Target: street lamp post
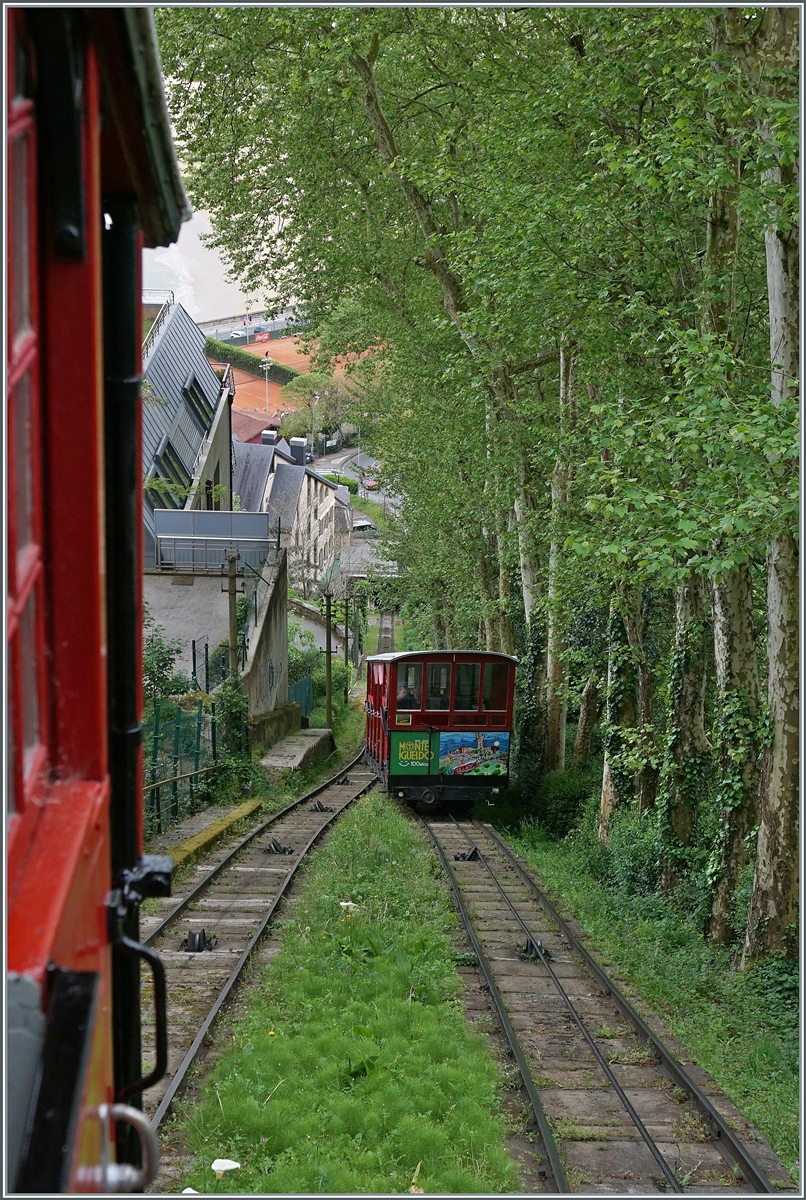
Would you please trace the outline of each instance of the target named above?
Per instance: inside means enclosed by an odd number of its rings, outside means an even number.
[[[313,393],[313,403],[311,409],[312,424],[311,429],[311,449],[312,453],[315,453],[315,409],[320,397],[318,393]]]
[[[266,415],[269,416],[269,396],[268,389],[269,373],[271,369],[272,363],[267,354],[264,360],[261,364],[261,368],[264,372],[265,388],[265,395]]]

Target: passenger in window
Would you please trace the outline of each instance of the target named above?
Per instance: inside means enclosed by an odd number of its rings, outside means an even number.
[[[400,667],[398,679],[397,704],[397,710],[412,710],[421,708],[422,686],[421,666],[417,663],[408,667]]]

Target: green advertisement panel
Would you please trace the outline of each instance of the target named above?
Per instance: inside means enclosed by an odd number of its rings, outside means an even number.
[[[430,734],[421,732],[417,733],[391,732],[389,774],[408,775],[428,775],[432,755],[430,744]]]

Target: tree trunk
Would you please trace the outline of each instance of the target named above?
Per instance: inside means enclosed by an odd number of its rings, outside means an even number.
[[[561,771],[565,769],[565,754],[567,703],[567,667],[563,657],[565,646],[562,618],[559,612],[560,596],[557,578],[558,545],[553,538],[550,548],[549,560],[547,657],[546,678],[546,732],[545,771]],[[553,506],[564,502],[558,497],[564,486],[564,474],[558,462],[552,478],[552,492]]]
[[[714,622],[714,646],[717,681],[718,753],[721,780],[718,798],[720,819],[716,889],[712,905],[708,936],[716,943],[727,944],[734,940],[735,934],[728,922],[729,905],[741,871],[749,859],[746,839],[757,823],[759,774],[759,684],[753,621],[753,600],[750,567],[744,564],[730,573],[723,582],[711,581],[711,592]]]
[[[454,649],[454,639],[452,625],[452,616],[449,604],[444,594],[442,600],[443,623],[445,634],[445,649]]]
[[[705,650],[705,584],[701,576],[691,576],[676,590],[675,643],[670,682],[670,710],[661,791],[663,806],[661,825],[664,848],[661,885],[666,892],[675,887],[686,858],[685,848],[689,846],[697,815],[698,804],[704,793],[704,779],[710,760],[710,748],[705,730],[705,696],[707,677]]]
[[[511,600],[511,586],[506,551],[506,515],[500,508],[496,514],[497,526],[496,540],[498,564],[499,622],[499,636],[501,653],[515,656],[515,643],[514,630],[510,612]]]
[[[567,704],[567,665],[564,659],[565,645],[564,624],[560,610],[561,597],[558,577],[559,555],[559,542],[564,526],[570,476],[568,465],[558,458],[552,474],[551,485],[552,512],[548,588],[548,620],[546,686],[546,748],[545,767],[546,771],[565,770],[565,755]],[[561,339],[559,381],[560,386],[559,407],[561,435],[571,420],[573,353]]]
[[[643,611],[642,593],[636,588],[618,584],[617,587],[621,601],[623,620],[628,641],[637,673],[637,695],[638,701],[637,724],[639,738],[643,749],[643,763],[636,780],[639,815],[655,805],[659,771],[657,765],[658,751],[654,728],[654,677],[645,652],[644,643],[647,631],[647,624]]]
[[[768,555],[767,594],[767,688],[772,741],[766,752],[761,776],[760,819],[755,873],[743,962],[778,948],[796,954],[799,832],[798,661],[799,640],[798,583],[798,544],[793,531],[784,530],[772,540]],[[770,341],[771,397],[776,408],[783,405],[797,385],[799,341],[799,231],[797,221],[785,221],[777,199],[772,199],[765,234]],[[790,103],[797,97],[799,56],[799,7],[767,7],[751,38],[747,38],[740,9],[726,9],[726,19],[736,57],[757,94]],[[774,185],[773,197],[785,191],[793,196],[798,182],[798,161],[780,159],[773,130],[760,120],[757,131],[771,149],[774,161],[763,178]]]
[[[435,649],[440,650],[447,648],[447,637],[442,599],[441,589],[438,589],[433,595],[431,604],[435,641]]]
[[[590,758],[592,737],[593,732],[600,713],[599,672],[595,669],[590,675],[581,696],[579,718],[573,752],[572,763],[572,771],[580,771],[587,763]]]
[[[768,623],[768,699],[773,741],[765,752],[760,793],[760,823],[754,881],[743,961],[783,948],[791,956],[796,956],[799,889],[799,718],[798,669],[799,627],[798,548],[794,537],[783,535],[773,540],[768,562],[767,601]]]
[[[531,626],[533,612],[541,594],[541,579],[540,566],[535,543],[534,527],[536,506],[529,465],[523,453],[521,453],[519,463],[519,491],[514,501],[514,512],[517,526],[519,557],[524,611],[527,629]]]
[[[624,742],[623,730],[635,726],[635,695],[636,679],[634,663],[627,639],[624,621],[614,600],[610,606],[607,691],[605,705],[606,717],[604,737],[605,752],[600,810],[599,839],[605,842],[609,836],[610,824],[616,808],[628,801],[633,795],[632,780],[623,763]]]

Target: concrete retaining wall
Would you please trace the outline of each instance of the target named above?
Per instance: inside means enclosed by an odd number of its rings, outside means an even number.
[[[288,656],[287,597],[287,557],[285,551],[281,551],[271,581],[271,591],[259,615],[259,625],[250,634],[248,658],[241,677],[248,700],[250,718],[262,717],[286,706],[288,701]]]
[[[301,710],[298,703],[292,703],[253,718],[250,728],[250,740],[252,745],[267,749],[273,746],[288,734],[301,728]]]

